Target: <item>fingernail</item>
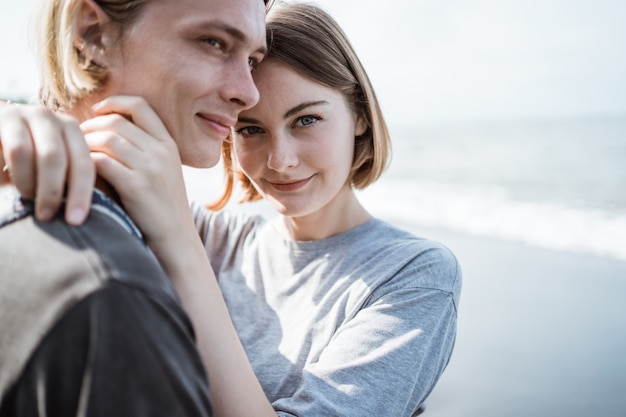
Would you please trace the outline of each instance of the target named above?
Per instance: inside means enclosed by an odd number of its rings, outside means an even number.
[[[69,224],[76,225],[81,225],[84,220],[86,215],[86,211],[83,209],[78,207],[70,210],[67,214],[66,219]]]

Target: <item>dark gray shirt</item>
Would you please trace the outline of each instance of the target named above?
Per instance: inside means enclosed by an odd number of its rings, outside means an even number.
[[[0,192],[0,416],[191,416],[204,417],[212,415],[206,374],[195,346],[193,330],[169,280],[141,239],[131,221],[108,199],[97,193],[88,220],[80,227],[69,226],[59,217],[50,222],[40,223],[33,218],[31,206],[17,198],[12,187],[1,187]]]

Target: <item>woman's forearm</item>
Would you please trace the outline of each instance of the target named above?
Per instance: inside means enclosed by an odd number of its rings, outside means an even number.
[[[157,249],[160,253],[155,252],[172,280],[184,306],[194,326],[199,351],[208,373],[211,399],[217,417],[261,416],[275,417],[276,415],[252,369],[235,329],[203,246],[192,224],[193,230],[181,231],[169,243],[173,246]]]

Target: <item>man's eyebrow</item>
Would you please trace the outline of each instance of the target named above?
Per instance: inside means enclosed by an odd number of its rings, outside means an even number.
[[[229,24],[222,22],[208,22],[205,26],[219,29],[227,33],[241,42],[245,43],[248,39],[247,35],[237,28]],[[264,44],[263,46],[259,47],[256,51],[264,56],[267,55],[267,48]]]

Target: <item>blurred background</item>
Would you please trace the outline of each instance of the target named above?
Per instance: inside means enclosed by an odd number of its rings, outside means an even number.
[[[376,1],[319,1],[345,28],[370,75],[393,133],[395,156],[391,169],[378,188],[385,198],[373,198],[373,203],[401,198],[403,204],[385,204],[385,209],[406,221],[554,249],[596,254],[626,261],[626,171],[623,167],[626,153],[626,26],[621,24],[626,12],[626,2],[615,0],[582,1],[578,0],[483,0],[439,2],[407,0]],[[33,28],[27,17],[34,0],[15,2],[5,1],[0,10],[0,97],[7,99],[31,99],[36,91],[38,78],[26,33]]]
[[[318,0],[337,19],[351,39],[374,84],[394,140],[394,158],[388,173],[377,183],[360,194],[364,203],[374,214],[415,233],[441,241],[455,252],[464,269],[464,291],[459,312],[459,335],[453,360],[429,400],[427,416],[625,415],[626,359],[626,308],[622,300],[626,290],[626,25],[626,3],[622,0],[452,0],[448,2],[416,0]],[[32,99],[37,89],[37,75],[29,46],[27,14],[34,1],[2,2],[0,16],[0,99]],[[219,193],[220,172],[185,169],[190,197],[206,201]],[[261,203],[253,208],[266,212]]]

